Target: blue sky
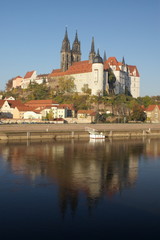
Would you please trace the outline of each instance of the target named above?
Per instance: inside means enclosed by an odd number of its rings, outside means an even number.
[[[87,60],[91,45],[92,36],[94,36],[96,49],[99,48],[102,58],[105,50],[108,57],[115,56],[121,62],[123,55],[127,64],[132,65],[136,65],[141,75],[141,88],[140,92],[141,96],[150,95],[148,96],[160,95],[160,62],[159,58],[160,54],[160,0],[116,0],[112,1],[104,0],[95,1],[87,0],[76,1],[70,0],[66,1],[42,0],[0,0],[0,85],[0,89],[4,90],[6,82],[11,78],[19,75],[23,77],[27,71],[37,70],[37,74],[48,73],[60,66],[60,51],[66,24],[68,28],[68,34],[71,45],[74,39],[76,30],[78,30],[78,37],[81,42],[82,60]]]

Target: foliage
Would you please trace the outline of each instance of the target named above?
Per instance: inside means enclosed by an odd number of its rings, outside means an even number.
[[[59,77],[58,84],[58,92],[61,94],[67,93],[71,93],[75,92],[76,88],[74,81],[74,79],[70,77],[71,78],[62,77],[60,79]]]
[[[109,89],[109,93],[112,94],[114,93],[115,84],[116,80],[116,78],[114,74],[112,69],[110,68],[109,67],[108,73],[108,77]]]
[[[143,121],[143,123],[146,119],[146,114],[143,110],[141,106],[137,104],[136,103],[133,107],[132,113],[131,114],[130,119],[136,121]]]
[[[27,100],[39,100],[48,99],[50,94],[50,90],[48,86],[45,85],[47,84],[40,84],[34,83],[30,83],[27,89],[27,93],[28,91],[29,93],[27,97]]]
[[[90,95],[91,94],[91,90],[88,86],[88,84],[84,84],[81,90],[82,90],[82,92]]]
[[[46,120],[49,120],[50,121],[54,119],[54,114],[52,109],[49,111],[50,112],[46,114]]]
[[[145,107],[145,108],[149,106],[149,105],[156,104],[156,102],[154,98],[147,96],[143,96],[145,97],[138,97],[137,100],[140,105]]]
[[[9,79],[6,84],[6,91],[10,91],[12,89],[13,83],[13,78],[11,79]]]

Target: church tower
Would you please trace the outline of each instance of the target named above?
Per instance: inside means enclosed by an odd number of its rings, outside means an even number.
[[[68,70],[69,66],[70,67],[72,63],[71,55],[70,44],[68,37],[67,29],[66,27],[65,35],[62,43],[61,54],[61,69],[64,73],[64,71]]]
[[[75,62],[81,61],[81,54],[80,45],[80,41],[78,39],[78,35],[76,30],[76,32],[75,39],[72,46],[72,61]]]
[[[89,54],[89,59],[90,63],[93,63],[93,60],[96,55],[95,51],[94,42],[94,37],[92,37],[91,50]]]

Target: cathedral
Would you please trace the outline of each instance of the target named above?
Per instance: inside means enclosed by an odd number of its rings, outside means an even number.
[[[60,67],[59,69],[55,69],[49,74],[37,75],[35,71],[27,72],[24,78],[20,77],[15,78],[13,82],[15,87],[27,88],[30,82],[36,82],[39,84],[43,83],[44,79],[56,82],[62,77],[67,78],[73,78],[76,87],[75,91],[79,93],[89,92],[93,95],[99,95],[103,96],[104,92],[110,93],[111,91],[115,94],[124,94],[129,93],[135,98],[140,97],[140,78],[138,70],[135,65],[129,65],[125,63],[124,56],[120,62],[115,57],[111,57],[107,58],[104,52],[104,58],[101,57],[99,51],[95,52],[94,38],[92,38],[91,45],[89,53],[88,60],[81,60],[81,45],[78,36],[77,31],[71,49],[70,42],[68,36],[67,28],[66,28],[64,37],[60,53],[61,54]],[[110,80],[114,78],[114,81]]]
[[[125,94],[127,89],[131,94],[135,98],[139,97],[140,93],[139,94],[140,88],[140,78],[139,73],[136,66],[126,64],[123,56],[121,63],[117,61],[116,57],[112,57],[106,58],[106,54],[104,52],[104,58],[100,57],[99,50],[95,53],[94,38],[92,38],[91,46],[88,59],[89,60],[81,61],[81,45],[78,36],[77,32],[76,32],[74,41],[71,48],[67,30],[66,28],[64,38],[62,42],[61,53],[60,51],[61,56],[60,69],[53,70],[49,77],[55,79],[62,77],[66,77],[67,78],[72,77],[76,86],[76,91],[81,93],[83,89],[90,89],[92,95],[103,95],[105,91],[109,92],[109,73],[111,70],[114,75],[115,79],[114,86],[114,90],[113,90],[115,94]]]

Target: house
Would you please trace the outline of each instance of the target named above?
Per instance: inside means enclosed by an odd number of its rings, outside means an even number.
[[[14,88],[21,87],[24,79],[20,76],[18,76],[14,78],[12,82],[12,88]]]
[[[23,105],[19,105],[17,106],[16,106],[13,112],[13,118],[16,119],[24,119],[24,113],[31,111],[34,111],[36,109]]]
[[[86,122],[90,123],[95,121],[96,112],[93,110],[78,110],[77,114],[77,118],[78,122]]]
[[[41,120],[42,118],[42,116],[40,112],[35,110],[33,110],[35,111],[32,110],[24,112],[23,117],[25,118],[23,119],[27,119],[34,120],[32,119]]]
[[[24,105],[21,101],[17,100],[0,100],[1,112],[1,116],[5,118],[13,118],[14,111],[17,106],[24,106]]]
[[[36,71],[31,71],[26,73],[22,82],[21,88],[22,87],[24,89],[26,89],[30,83],[34,82],[35,78],[36,80],[37,75]]]
[[[25,103],[26,106],[31,107],[33,107],[38,110],[42,109],[41,110],[47,107],[48,105],[49,107],[53,106],[58,105],[56,106],[60,105],[55,101],[50,99],[48,100],[32,100]]]
[[[160,105],[150,105],[145,109],[144,110],[145,114],[146,112],[147,118],[147,122],[156,123],[160,123]]]

